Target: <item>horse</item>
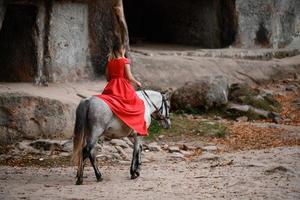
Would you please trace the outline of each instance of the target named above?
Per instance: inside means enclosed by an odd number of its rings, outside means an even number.
[[[94,96],[88,98],[82,99],[76,110],[76,116],[73,140],[73,153],[72,160],[78,165],[77,174],[77,178],[76,185],[81,185],[83,181],[84,162],[88,157],[94,170],[97,181],[98,182],[102,181],[102,175],[96,163],[96,159],[94,154],[93,149],[98,140],[101,136],[112,139],[117,138],[130,137],[134,141],[132,159],[130,170],[131,179],[134,179],[140,176],[141,154],[142,151],[141,138],[134,130],[129,127],[114,114],[106,103],[101,98]],[[144,118],[148,128],[151,122],[151,117],[159,121],[159,124],[164,128],[170,128],[171,124],[169,111],[170,109],[170,103],[168,94],[150,90],[137,91],[137,95],[144,101],[145,111]]]

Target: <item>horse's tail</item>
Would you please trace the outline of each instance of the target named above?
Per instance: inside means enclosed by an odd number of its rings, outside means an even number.
[[[81,163],[83,158],[82,157],[82,150],[85,144],[85,132],[87,120],[87,116],[90,102],[89,101],[88,99],[81,101],[76,110],[76,118],[74,131],[73,142],[73,151],[72,160],[73,162],[78,164],[78,167]]]

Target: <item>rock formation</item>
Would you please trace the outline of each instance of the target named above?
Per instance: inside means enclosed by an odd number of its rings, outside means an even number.
[[[118,38],[120,27],[116,25],[118,20],[116,6],[120,7],[119,15],[126,32],[124,40],[129,49],[127,28],[123,11],[123,2],[119,0],[83,0],[71,1],[63,0],[59,1],[49,0],[0,0],[0,81],[19,82],[27,81],[40,83],[51,82],[70,82],[80,80],[92,79],[103,74],[107,60],[107,55],[111,46]],[[124,5],[125,14],[129,27],[129,33],[132,43],[139,42],[165,43],[191,45],[201,48],[222,48],[230,46],[243,47],[262,47],[279,48],[287,46],[300,31],[300,3],[296,0],[277,1],[273,0],[252,0],[248,1],[238,0],[187,1],[173,0],[125,0]]]

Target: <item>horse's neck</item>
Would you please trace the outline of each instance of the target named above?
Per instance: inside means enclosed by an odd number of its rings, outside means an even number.
[[[148,95],[150,99],[147,98],[145,94],[144,94],[140,91],[139,90],[138,95],[144,102],[145,106],[149,107],[150,111],[150,113],[154,112],[155,111],[155,107],[151,104],[153,103],[157,108],[160,108],[162,99],[161,94],[158,92],[150,90],[146,90],[146,92]]]

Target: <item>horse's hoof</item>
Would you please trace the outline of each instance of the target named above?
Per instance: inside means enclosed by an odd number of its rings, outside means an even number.
[[[102,179],[104,178],[100,177],[98,179],[97,177],[97,182],[100,182],[104,180]]]
[[[135,179],[139,177],[140,173],[139,172],[135,172],[131,177],[131,179]]]
[[[83,181],[81,180],[77,180],[76,183],[76,185],[82,185]]]
[[[132,180],[138,178],[138,176],[136,175],[132,175],[131,178]]]

